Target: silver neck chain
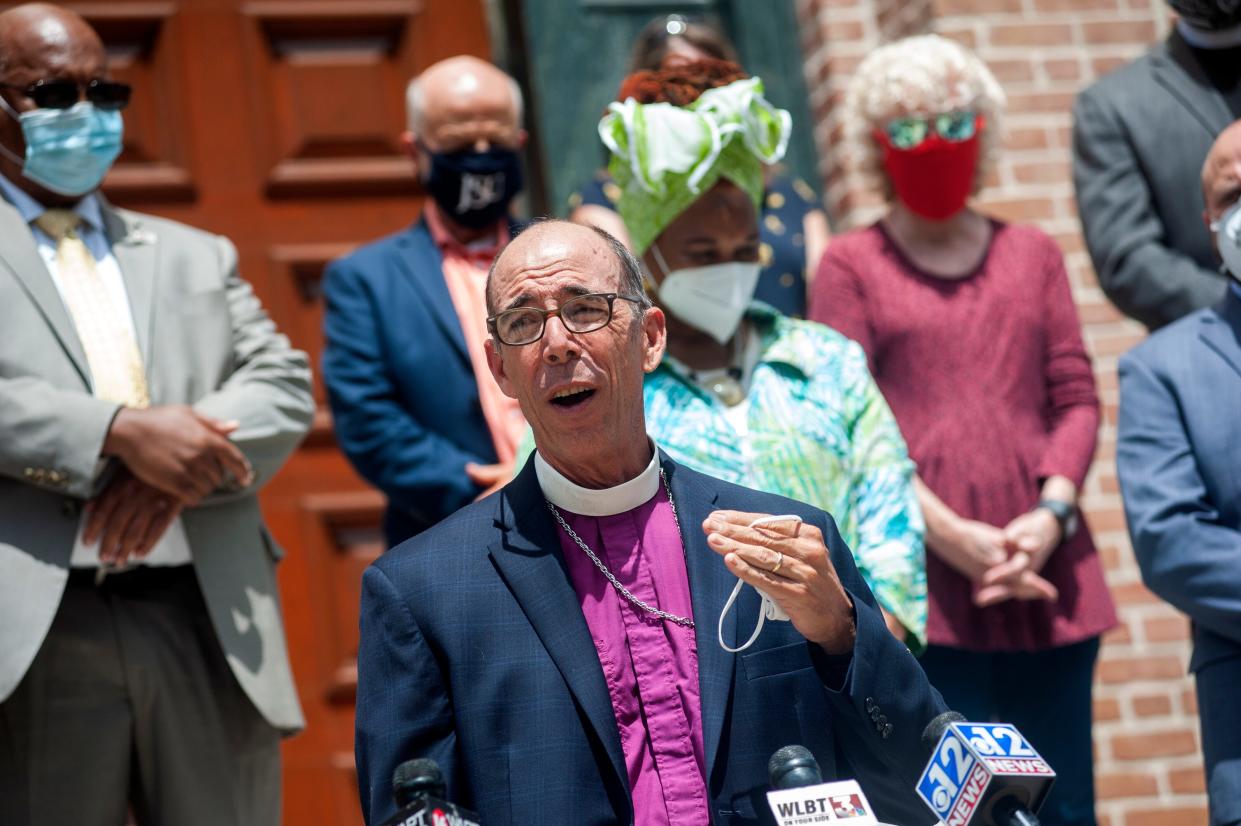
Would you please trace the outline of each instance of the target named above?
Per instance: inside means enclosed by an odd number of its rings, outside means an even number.
[[[692,629],[695,625],[693,620],[666,612],[650,605],[637,597],[631,592],[614,576],[600,559],[566,521],[558,510],[551,502],[547,500],[547,506],[561,527],[592,561],[619,594],[632,604],[642,610],[661,619]],[[664,486],[677,530],[678,536],[682,538],[678,514],[666,476],[661,467],[659,473]]]

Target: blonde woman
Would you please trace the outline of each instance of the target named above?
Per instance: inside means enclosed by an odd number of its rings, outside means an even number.
[[[1000,151],[1003,93],[983,62],[960,46],[933,34],[906,39],[875,50],[860,66],[844,102],[848,139],[856,163],[876,176],[891,206],[880,222],[836,238],[822,260],[812,294],[811,315],[859,342],[902,431],[918,470],[918,497],[926,518],[929,644],[922,665],[947,702],[972,719],[1002,719],[1015,723],[1060,773],[1042,816],[1046,826],[1094,826],[1091,750],[1091,681],[1101,633],[1117,621],[1095,548],[1077,513],[1078,496],[1094,452],[1099,415],[1090,362],[1084,348],[1061,254],[1053,241],[1039,230],[991,219],[968,206]]]

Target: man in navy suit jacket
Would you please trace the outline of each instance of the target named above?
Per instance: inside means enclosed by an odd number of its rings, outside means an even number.
[[[1207,219],[1232,279],[1222,303],[1196,312],[1163,329],[1121,359],[1118,468],[1132,542],[1146,585],[1192,619],[1194,647],[1189,669],[1195,674],[1212,826],[1241,825],[1241,631],[1241,280],[1241,206],[1241,121],[1223,132],[1210,152],[1203,172]]]
[[[322,366],[339,445],[361,475],[385,493],[390,501],[383,528],[391,546],[438,522],[512,474],[510,465],[499,462],[497,439],[515,442],[524,428],[513,404],[511,421],[504,421],[503,399],[494,387],[480,387],[477,376],[489,377],[482,342],[486,335],[481,319],[482,289],[492,256],[513,231],[506,208],[522,186],[517,151],[527,138],[521,127],[521,94],[513,80],[495,67],[471,57],[455,57],[433,65],[411,82],[407,99],[409,128],[401,140],[430,196],[421,220],[408,229],[370,244],[331,264],[325,273],[325,349]],[[490,409],[484,403],[490,390],[499,402]],[[462,317],[478,317],[477,326],[463,326]]]
[[[857,777],[884,819],[906,825],[934,821],[912,792],[925,756],[919,741],[925,724],[945,708],[912,654],[891,635],[829,514],[791,500],[738,487],[680,467],[654,449],[645,432],[642,379],[664,353],[664,315],[642,294],[640,267],[624,247],[597,229],[550,221],[527,230],[496,259],[487,301],[493,311],[534,310],[527,318],[493,315],[488,346],[492,372],[531,422],[539,450],[511,484],[384,555],[363,576],[356,727],[357,766],[367,823],[375,824],[394,813],[391,779],[395,766],[413,757],[432,757],[443,769],[450,799],[478,812],[484,824],[607,824],[635,822],[633,743],[618,733],[621,706],[632,698],[616,695],[615,671],[602,667],[590,600],[607,599],[673,638],[688,621],[698,685],[679,687],[689,715],[701,721],[701,786],[670,793],[686,776],[662,777],[663,801],[671,812],[677,793],[705,801],[702,819],[718,824],[771,823],[766,797],[768,760],[779,747],[801,743],[815,755],[826,779]],[[553,512],[552,480],[584,497],[608,497],[647,479],[650,502],[671,504],[681,547],[644,547],[687,577],[689,598],[681,609],[661,590],[650,605],[626,604],[587,562],[599,590],[584,593],[570,571],[583,569]],[[762,598],[748,587],[723,622],[716,622],[738,579],[765,590],[792,621],[767,623],[754,645],[738,655],[724,650],[717,637],[734,650],[758,621]],[[795,514],[804,522],[759,528],[748,526],[760,514]],[[559,309],[573,299],[588,300],[597,311]],[[642,655],[633,636],[627,644],[635,664]],[[651,684],[637,681],[641,701]]]

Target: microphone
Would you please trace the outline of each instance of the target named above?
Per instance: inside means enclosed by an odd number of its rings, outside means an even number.
[[[946,826],[1038,826],[1037,812],[1054,782],[1055,773],[1012,725],[1000,723],[970,723],[960,713],[948,711],[939,715],[928,724],[922,735],[922,743],[932,755],[917,785],[917,793]]]
[[[446,784],[441,769],[435,761],[428,758],[419,758],[399,763],[393,774],[393,795],[399,810],[379,826],[479,826],[478,815],[446,801]]]
[[[768,802],[779,826],[813,826],[817,824],[837,824],[842,817],[849,819],[850,826],[880,826],[859,784],[853,780],[824,783],[820,767],[812,753],[802,745],[789,745],[779,749],[770,758],[768,766],[769,783],[772,790],[768,792]]]
[[[809,786],[822,783],[821,769],[813,755],[808,749],[800,745],[790,745],[781,748],[774,753],[769,761],[768,768],[769,784],[772,789],[781,790]]]
[[[394,771],[392,784],[395,801],[399,807],[407,806],[415,800],[417,796],[422,795],[439,798],[446,798],[446,785],[440,768],[433,760],[426,758],[419,758],[401,763]]]

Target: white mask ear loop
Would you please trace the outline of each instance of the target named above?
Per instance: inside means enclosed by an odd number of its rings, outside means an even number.
[[[739,578],[720,615],[717,630],[717,635],[720,646],[729,653],[738,653],[747,649],[756,641],[767,619],[788,621],[789,617],[768,594],[756,588],[762,599],[757,623],[753,632],[747,641],[737,648],[731,648],[723,640],[723,628],[726,616],[734,604],[744,584]],[[787,514],[762,517],[752,522],[748,527],[752,528],[771,523],[783,521],[793,521],[799,524],[803,522],[802,518],[796,515]]]

